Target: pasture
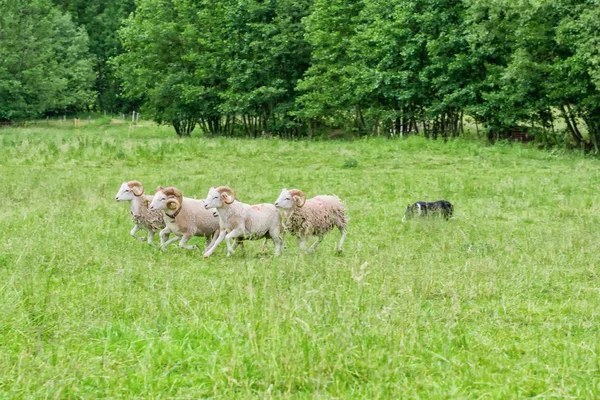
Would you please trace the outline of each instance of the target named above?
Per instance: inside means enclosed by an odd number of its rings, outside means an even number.
[[[170,129],[147,125],[129,133],[127,127],[100,120],[80,128],[43,127],[0,130],[0,186],[2,190],[0,234],[0,398],[282,398],[433,398],[600,397],[600,274],[598,249],[600,244],[599,161],[572,154],[555,154],[517,145],[488,146],[476,141],[458,140],[446,143],[415,138],[404,140],[306,141],[215,139],[205,138],[177,139]],[[342,256],[333,251],[340,233],[330,232],[314,255],[299,254],[297,240],[288,236],[285,254],[274,259],[271,241],[263,253],[260,241],[246,243],[246,250],[226,259],[224,242],[208,260],[198,251],[185,251],[172,244],[165,252],[130,238],[129,203],[116,203],[114,197],[122,181],[139,179],[151,195],[157,185],[176,185],[186,196],[204,198],[210,186],[230,185],[244,203],[274,202],[283,187],[301,189],[309,196],[337,193],[347,204],[350,224]],[[449,200],[456,206],[453,220],[417,220],[400,223],[407,204],[419,200]],[[197,237],[189,243],[205,244]]]

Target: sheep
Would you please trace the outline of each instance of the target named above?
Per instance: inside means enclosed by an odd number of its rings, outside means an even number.
[[[300,250],[306,250],[306,243],[308,236],[317,236],[316,240],[307,251],[313,252],[323,239],[324,235],[336,227],[341,231],[341,237],[337,247],[338,254],[342,252],[342,248],[347,232],[348,219],[346,215],[346,210],[345,206],[337,196],[321,195],[307,200],[303,192],[297,189],[289,190],[284,188],[281,192],[277,200],[273,205],[283,210],[284,220],[284,225],[287,231],[299,238]]]
[[[131,236],[140,241],[144,241],[146,239],[135,235],[138,230],[143,229],[148,232],[147,243],[152,245],[154,234],[165,227],[163,216],[160,211],[150,211],[148,207],[154,196],[147,195],[143,195],[144,191],[143,185],[138,181],[131,181],[127,182],[123,182],[115,198],[116,202],[125,201],[131,201],[131,211],[132,220],[135,225],[130,232]]]
[[[220,243],[225,239],[227,244],[228,251],[227,255],[229,256],[235,253],[235,247],[230,240],[234,239],[236,243],[242,240],[255,240],[263,238],[270,238],[274,243],[275,247],[274,256],[280,255],[282,245],[281,232],[283,228],[278,210],[271,204],[264,204],[250,205],[237,200],[232,189],[226,186],[221,186],[217,188],[213,187],[209,190],[205,203],[205,209],[216,208],[219,217],[220,231],[219,236],[204,253],[205,258],[209,257]]]
[[[198,248],[196,245],[190,246],[185,244],[194,236],[204,236],[206,240],[206,249],[216,237],[215,235],[219,228],[219,220],[217,212],[213,211],[209,211],[204,207],[205,203],[204,200],[199,200],[183,197],[182,192],[174,187],[170,187],[164,188],[160,186],[156,188],[156,193],[153,200],[150,205],[150,210],[161,210],[165,221],[166,226],[160,233],[161,241],[161,245],[163,249],[171,243],[181,239],[179,247],[191,250]],[[170,233],[174,233],[176,237],[167,241],[166,239]]]

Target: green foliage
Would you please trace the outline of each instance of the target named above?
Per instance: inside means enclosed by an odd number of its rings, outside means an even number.
[[[577,146],[598,152],[599,113],[600,99],[597,88],[599,53],[594,45],[598,39],[598,9],[594,2],[574,1],[532,1],[514,2],[502,0],[486,1],[437,2],[360,0],[350,2],[316,2],[306,20],[307,40],[313,48],[313,61],[297,88],[303,92],[298,99],[298,114],[308,121],[319,121],[338,126],[348,126],[361,132],[377,134],[382,132],[417,133],[420,125],[424,136],[455,136],[463,131],[463,114],[468,113],[485,126],[490,139],[501,135],[519,125],[532,125],[531,132],[541,132],[537,139],[547,144],[561,142],[562,131],[555,129],[558,117],[562,116]],[[583,122],[585,129],[577,127]]]
[[[585,61],[576,54],[580,45],[598,32],[579,30],[580,23],[596,6],[584,1],[528,1],[515,3],[503,0],[490,2],[473,2],[470,8],[469,28],[474,34],[468,37],[479,58],[486,62],[487,74],[482,83],[479,102],[469,106],[469,110],[486,124],[491,135],[497,132],[518,124],[538,125],[542,130],[544,136],[555,135],[555,117],[561,115],[577,146],[598,152],[597,139],[600,126],[596,122],[600,105],[597,88],[593,83],[589,59]],[[577,124],[586,124],[587,135],[583,134]]]
[[[136,14],[131,16],[121,32],[125,52],[117,60],[125,91],[129,96],[145,98],[145,112],[159,122],[177,126],[179,121],[188,121],[191,129],[198,123],[205,133],[233,135],[239,127],[249,136],[274,132],[284,133],[295,128],[295,121],[288,114],[294,103],[294,84],[302,75],[309,61],[308,47],[303,42],[303,32],[300,21],[307,11],[309,1],[290,0],[273,2],[250,1],[246,2],[226,1],[168,1],[144,0],[139,2]]]
[[[87,31],[89,38],[89,48],[94,57],[94,70],[96,74],[96,84],[97,98],[95,104],[99,110],[118,112],[130,110],[129,108],[137,105],[139,98],[126,99],[120,96],[120,83],[117,78],[116,72],[109,63],[111,58],[121,54],[122,48],[118,35],[118,31],[124,19],[135,10],[134,0],[53,0],[61,9],[70,14],[75,22]]]
[[[352,158],[347,158],[344,162],[343,167],[346,168],[354,168],[358,167],[359,163],[357,159],[350,157]]]
[[[68,15],[60,13],[46,0],[32,1],[0,1],[0,86],[0,120],[11,121],[38,117],[46,113],[56,113],[73,112],[84,108],[93,103],[94,94],[91,88],[95,77],[92,68],[92,59],[88,52],[88,37],[84,30],[75,26]]]
[[[191,141],[174,137],[169,129],[147,124],[130,133],[126,125],[100,120],[88,127],[3,129],[0,136],[0,185],[4,190],[0,234],[0,398],[358,398],[362,399],[449,398],[600,398],[598,362],[600,327],[598,309],[600,214],[597,189],[598,160],[567,154],[563,155],[512,145],[489,146],[459,138],[447,143],[414,137],[407,140],[301,141],[201,138]],[[351,221],[343,255],[334,255],[338,232],[328,234],[315,255],[300,256],[297,241],[288,237],[287,249],[280,258],[272,258],[272,244],[262,253],[259,242],[247,242],[246,253],[227,258],[222,247],[207,261],[197,252],[171,247],[163,252],[131,239],[129,207],[113,200],[122,181],[139,178],[150,193],[156,185],[177,185],[186,196],[204,197],[211,185],[229,184],[248,203],[274,202],[283,186],[300,188],[309,196],[334,193],[346,201]],[[408,202],[445,198],[455,205],[454,220],[416,220],[400,223]],[[359,159],[361,168],[339,168],[349,158]],[[207,166],[206,153],[220,162],[217,168]]]
[[[435,1],[375,0],[244,0],[139,0],[135,7],[130,0],[101,1],[55,0],[89,31],[91,51],[96,55],[101,106],[122,108],[125,97],[134,104],[144,104],[144,114],[161,123],[173,125],[180,136],[188,136],[197,125],[206,135],[285,136],[312,136],[331,129],[350,131],[357,135],[422,134],[427,137],[455,137],[464,132],[465,115],[482,125],[491,141],[527,127],[542,145],[570,144],[585,151],[599,152],[600,119],[599,24],[597,3],[583,0],[490,0]],[[120,45],[115,36],[123,18],[135,8],[120,31]],[[113,98],[122,86],[124,97]]]

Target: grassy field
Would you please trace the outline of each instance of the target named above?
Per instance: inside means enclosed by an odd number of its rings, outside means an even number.
[[[147,126],[128,133],[127,127],[103,120],[75,129],[44,127],[0,130],[0,185],[3,189],[0,234],[0,398],[266,398],[445,398],[600,397],[600,259],[599,161],[568,154],[554,154],[520,146],[502,145],[491,147],[472,141],[380,140],[315,142],[274,140],[177,139],[170,129]],[[343,255],[334,254],[339,232],[328,235],[315,254],[303,256],[292,238],[284,255],[273,259],[271,243],[263,254],[258,241],[246,244],[246,253],[227,258],[224,244],[206,261],[199,251],[184,251],[174,245],[164,252],[132,239],[128,205],[113,200],[122,180],[141,180],[149,192],[158,185],[177,185],[186,196],[205,198],[209,186],[229,184],[245,203],[274,202],[282,187],[303,189],[308,195],[335,193],[346,201],[351,221]],[[408,202],[443,199],[455,204],[455,218],[448,222],[439,220],[400,222]]]

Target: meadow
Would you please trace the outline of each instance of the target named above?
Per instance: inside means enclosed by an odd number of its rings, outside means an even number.
[[[131,132],[127,126],[101,119],[77,128],[56,125],[0,130],[0,185],[3,189],[0,234],[0,398],[452,398],[600,398],[600,275],[598,250],[600,241],[599,161],[576,154],[554,153],[520,145],[487,146],[482,142],[458,139],[447,143],[420,138],[343,141],[287,141],[275,139],[176,138],[172,130],[147,124]],[[185,251],[174,245],[163,251],[132,239],[128,205],[113,200],[121,182],[134,179],[142,181],[148,194],[158,185],[176,185],[186,196],[204,198],[210,186],[230,185],[245,203],[274,202],[283,187],[302,189],[307,195],[336,194],[346,201],[350,222],[343,255],[336,255],[337,230],[327,236],[315,254],[301,255],[296,240],[288,237],[285,254],[274,259],[272,242],[262,251],[260,241],[247,243],[244,251],[227,258],[224,244],[207,260],[197,251]],[[403,212],[410,201],[447,199],[456,206],[453,220],[414,220],[402,225]],[[203,247],[203,238],[190,241]]]

